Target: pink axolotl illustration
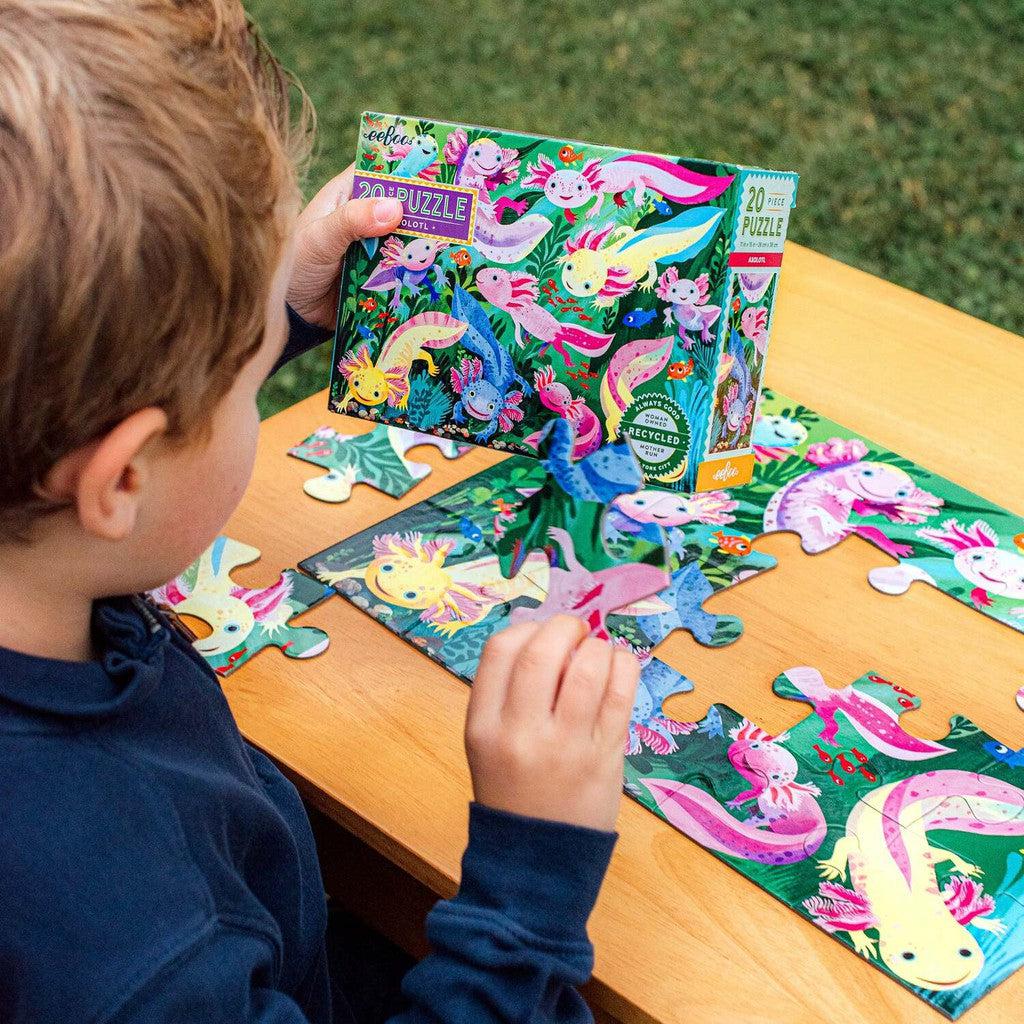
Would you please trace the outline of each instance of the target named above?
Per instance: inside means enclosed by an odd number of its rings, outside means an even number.
[[[594,358],[604,355],[615,336],[596,332],[578,326],[561,323],[537,302],[539,293],[538,282],[534,276],[520,272],[510,272],[501,268],[482,267],[474,279],[482,296],[493,305],[507,313],[514,322],[516,344],[521,347],[524,343],[524,335],[534,337],[542,342],[541,353],[550,345],[562,358],[567,367],[574,366],[568,348]]]
[[[850,685],[840,689],[830,688],[816,668],[799,667],[786,670],[784,676],[789,685],[776,686],[776,693],[786,698],[810,702],[824,725],[818,737],[826,744],[836,747],[839,724],[835,715],[842,713],[851,726],[870,744],[881,753],[898,760],[911,761],[927,759],[954,752],[951,748],[937,742],[921,739],[905,731],[899,723],[899,713],[871,695]],[[908,707],[916,706],[908,701]]]
[[[466,131],[458,127],[449,134],[443,150],[444,161],[455,166],[454,184],[477,188],[484,203],[490,204],[490,193],[500,186],[515,183],[519,174],[520,160],[518,150],[500,146],[491,138],[482,138],[470,143]],[[506,208],[514,209],[520,215],[526,212],[526,200],[514,201],[502,196],[492,208],[492,216],[498,220]]]
[[[586,404],[582,398],[574,397],[567,386],[555,379],[554,370],[549,366],[534,372],[534,382],[541,405],[567,420],[574,428],[575,439],[571,456],[574,461],[584,457],[596,451],[601,445],[602,430],[600,421],[596,415]]]
[[[768,326],[768,311],[762,306],[752,306],[744,310],[741,316],[740,328],[743,335],[752,341],[757,352],[764,358],[766,351],[769,337]]]
[[[724,192],[734,180],[732,175],[714,176],[704,175],[690,170],[662,157],[644,154],[629,154],[604,163],[595,159],[587,161],[581,169],[559,168],[544,155],[539,155],[535,164],[528,165],[523,184],[528,187],[541,187],[548,201],[564,210],[570,223],[575,223],[574,210],[593,200],[593,205],[585,216],[595,218],[602,208],[606,196],[611,194],[617,206],[624,206],[623,193],[634,188],[634,203],[638,208],[644,205],[648,191],[682,204],[693,204],[709,202]]]
[[[656,294],[669,305],[665,312],[664,321],[666,327],[672,326],[673,322],[678,325],[678,333],[688,351],[695,341],[690,336],[690,332],[699,332],[701,340],[706,343],[713,341],[710,329],[718,320],[721,310],[719,306],[706,304],[709,290],[709,275],[703,272],[695,279],[680,278],[677,268],[672,266],[659,276]]]
[[[763,864],[778,865],[797,862],[813,855],[826,837],[827,827],[823,813],[817,801],[820,791],[815,784],[796,782],[800,767],[795,757],[783,745],[787,735],[773,736],[744,718],[729,734],[733,741],[726,754],[732,766],[750,785],[724,806],[714,797],[697,786],[668,779],[649,778],[640,780],[651,793],[661,814],[675,827],[708,849]],[[728,812],[756,799],[757,812],[740,821]]]
[[[484,259],[505,265],[519,262],[532,251],[553,225],[548,218],[539,214],[525,214],[527,206],[526,200],[511,200],[505,195],[492,202],[490,193],[500,186],[513,184],[518,179],[520,162],[517,150],[499,146],[493,139],[481,138],[470,143],[464,129],[454,129],[448,137],[443,152],[445,162],[455,166],[455,183],[477,188],[479,197],[475,230],[474,246]],[[500,219],[506,209],[513,209],[521,216],[512,224],[503,224]]]
[[[917,523],[934,514],[943,503],[941,498],[917,487],[909,475],[901,469],[885,463],[865,461],[868,449],[863,440],[835,438],[809,445],[804,458],[816,467],[783,487],[772,496],[765,510],[764,525],[766,532],[791,531],[799,534],[804,552],[815,553],[829,549],[851,534],[857,533],[896,559],[911,554],[911,547],[893,541],[876,526],[850,523],[851,516],[881,515],[893,522]]]
[[[516,608],[510,616],[511,623],[544,621],[558,614],[569,614],[584,620],[595,638],[611,640],[605,622],[606,616],[615,612],[630,614],[632,605],[656,594],[670,584],[669,573],[652,565],[641,563],[626,563],[595,571],[588,570],[577,560],[571,534],[560,528],[552,527],[547,535],[560,546],[565,568],[552,566],[549,574],[547,599],[536,608]]]
[[[403,289],[408,289],[415,295],[419,294],[421,286],[425,284],[429,292],[431,301],[436,303],[440,293],[430,278],[431,271],[440,278],[440,271],[434,264],[440,252],[447,248],[449,243],[427,238],[414,238],[405,243],[396,236],[390,236],[381,247],[381,259],[376,268],[363,285],[364,290],[385,292],[390,290],[394,292],[390,305],[396,307],[400,306]],[[443,279],[438,279],[438,286],[443,285]]]

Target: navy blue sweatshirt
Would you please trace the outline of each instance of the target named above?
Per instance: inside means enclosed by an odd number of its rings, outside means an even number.
[[[0,1022],[102,1022],[330,1024],[331,1010],[324,940],[327,908],[307,816],[296,792],[268,758],[242,740],[215,676],[188,644],[141,598],[126,598],[97,603],[93,620],[94,661],[72,664],[0,649]],[[436,906],[427,919],[433,952],[410,972],[402,986],[410,1005],[394,1024],[588,1021],[591,1015],[574,988],[588,977],[593,953],[584,931],[614,843],[614,835],[519,817],[473,805],[459,893]]]

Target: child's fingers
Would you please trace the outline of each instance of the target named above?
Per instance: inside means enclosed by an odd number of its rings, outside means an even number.
[[[569,659],[585,635],[586,626],[580,619],[565,615],[557,615],[543,623],[527,645],[519,653],[508,688],[503,713],[505,718],[522,720],[536,719],[550,715],[561,678]]]
[[[355,165],[351,163],[347,168],[328,181],[307,204],[301,215],[302,220],[310,221],[319,219],[331,213],[351,197]]]
[[[491,636],[484,649],[471,690],[467,721],[474,720],[491,722],[497,720],[505,703],[507,689],[519,654],[528,643],[539,628],[536,623],[521,623],[507,628]]]
[[[579,730],[589,735],[593,732],[607,686],[612,663],[612,649],[610,643],[588,636],[577,648],[566,669],[556,699],[555,714],[574,730]]]
[[[602,737],[613,743],[624,741],[639,682],[641,667],[635,656],[628,650],[620,646],[615,646],[612,654],[610,670],[597,719],[596,732]]]

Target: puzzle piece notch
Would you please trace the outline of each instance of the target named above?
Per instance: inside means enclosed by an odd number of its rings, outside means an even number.
[[[397,428],[380,425],[366,433],[357,435],[343,434],[330,427],[320,427],[287,453],[297,458],[328,469],[326,475],[307,480],[303,486],[305,493],[323,502],[336,503],[347,501],[355,484],[364,483],[393,497],[402,497],[431,472],[431,465],[413,461],[407,457],[407,452],[418,445],[428,445],[437,449],[447,459],[457,458],[469,451],[470,447],[445,438]]]
[[[293,569],[284,569],[276,582],[267,587],[254,589],[240,586],[231,580],[231,572],[260,558],[260,550],[222,535],[187,569],[174,580],[150,593],[154,601],[175,616],[191,616],[206,623],[212,629],[208,636],[195,638],[192,645],[217,674],[223,677],[232,673],[265,648],[277,647],[289,658],[308,658],[319,654],[328,648],[329,638],[324,631],[311,626],[292,626],[290,621],[321,602],[333,593],[332,589]]]

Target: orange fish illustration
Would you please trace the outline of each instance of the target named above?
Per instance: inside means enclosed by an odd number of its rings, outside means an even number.
[[[364,310],[371,312],[377,308],[377,300],[372,297],[368,297],[359,301],[358,306]]]
[[[464,247],[451,253],[451,259],[458,267],[467,267],[471,262],[472,258],[470,254]]]
[[[724,553],[745,556],[749,554],[752,550],[751,542],[745,537],[738,535],[726,534],[722,531],[717,531],[710,536],[717,542],[718,549]]]
[[[1024,551],[1024,533],[1020,533],[1015,535],[1013,539],[1015,545],[1023,551]]]
[[[677,362],[670,364],[667,368],[667,375],[670,380],[676,380],[681,381],[686,379],[694,370],[694,360],[691,358],[683,362]]]
[[[558,155],[560,160],[566,164],[571,164],[583,159],[583,154],[575,151],[571,145],[564,145],[559,151]]]

